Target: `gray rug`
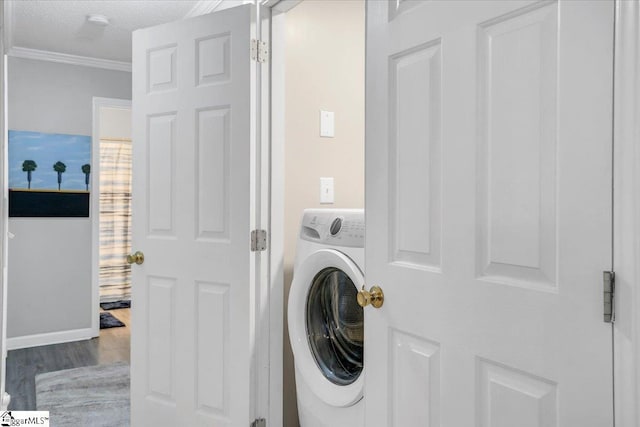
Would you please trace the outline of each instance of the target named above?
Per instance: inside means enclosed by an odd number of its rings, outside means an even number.
[[[104,310],[120,309],[125,308],[130,308],[131,306],[131,301],[129,300],[119,300],[121,301],[106,302],[102,302],[100,303],[100,307]]]
[[[35,376],[37,410],[50,411],[50,427],[128,427],[130,423],[130,386],[129,365],[125,363],[117,363],[109,365],[99,365],[45,373]]]
[[[109,312],[101,312],[99,319],[100,329],[103,329],[127,326]]]

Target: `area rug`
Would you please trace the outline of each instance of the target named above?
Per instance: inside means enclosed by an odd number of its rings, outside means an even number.
[[[104,329],[116,327],[122,327],[126,325],[110,313],[106,312],[100,312],[100,329]]]
[[[50,427],[128,427],[130,423],[130,403],[129,396],[130,384],[129,365],[122,362],[109,365],[102,365],[85,367],[39,374],[35,377],[36,389],[36,404],[37,410],[50,411]]]
[[[131,301],[129,300],[120,300],[122,301],[106,302],[100,303],[100,307],[104,310],[120,309],[125,308],[130,308],[131,306]]]

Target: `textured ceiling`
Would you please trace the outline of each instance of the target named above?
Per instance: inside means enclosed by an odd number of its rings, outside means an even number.
[[[133,30],[181,19],[188,15],[199,2],[186,0],[10,0],[8,10],[11,21],[9,27],[11,34],[9,48],[16,47],[34,49],[118,61],[131,62],[131,34]],[[100,14],[110,18],[110,26],[102,27],[87,23],[86,18],[90,14]]]

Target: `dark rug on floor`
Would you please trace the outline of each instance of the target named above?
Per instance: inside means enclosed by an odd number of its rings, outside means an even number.
[[[100,307],[104,310],[108,310],[126,308],[130,308],[131,306],[131,301],[129,300],[122,300],[120,301],[108,302],[100,303]]]
[[[121,327],[125,326],[125,324],[119,320],[110,313],[106,312],[101,312],[100,315],[100,329],[104,329],[116,327]]]

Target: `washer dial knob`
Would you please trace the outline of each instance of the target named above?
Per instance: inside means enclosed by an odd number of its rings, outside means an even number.
[[[330,227],[330,234],[333,236],[337,235],[340,231],[342,227],[342,218],[337,217],[339,218],[335,218]]]

